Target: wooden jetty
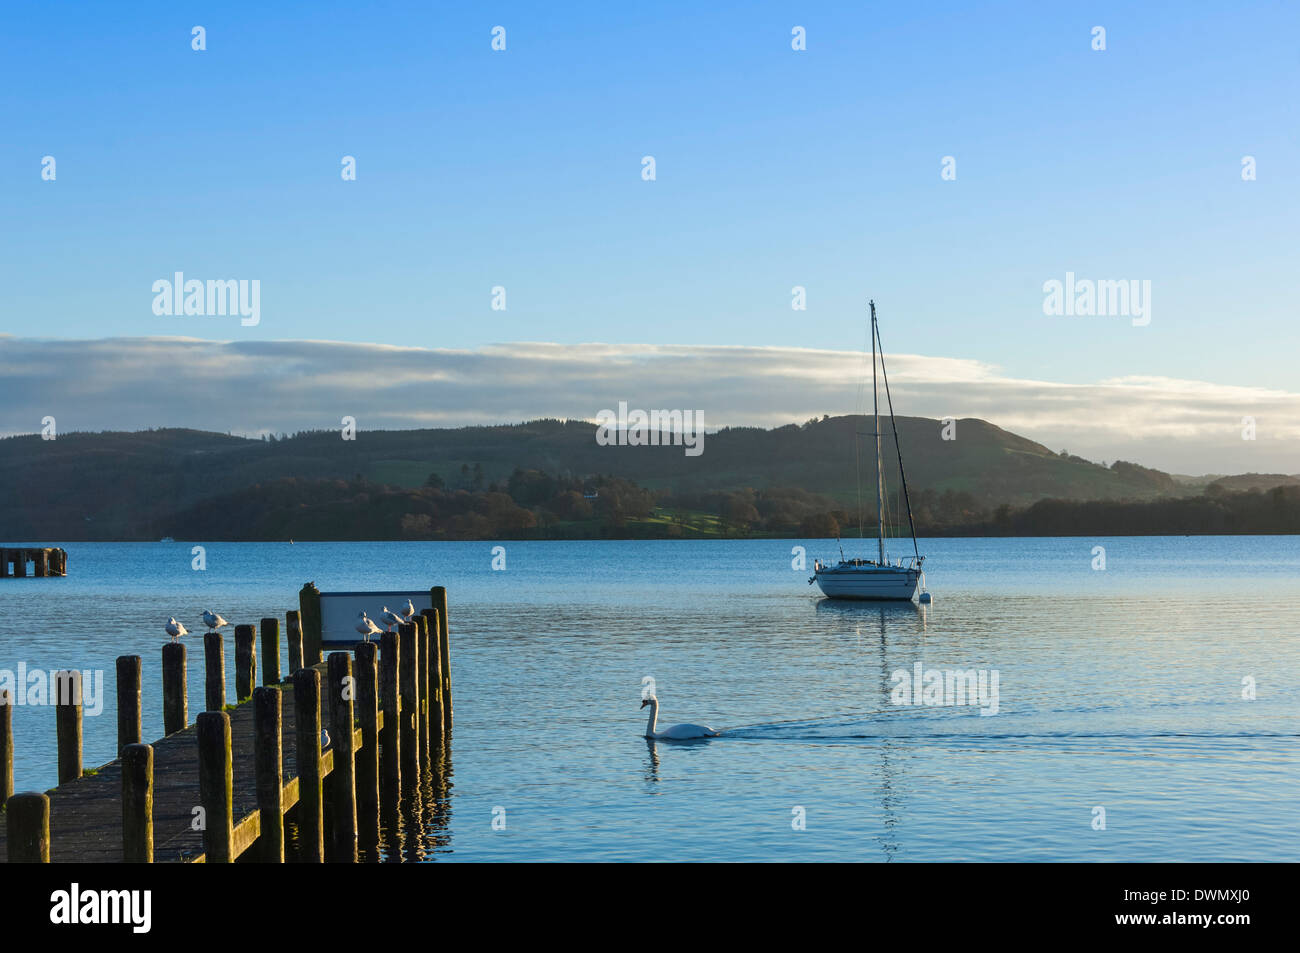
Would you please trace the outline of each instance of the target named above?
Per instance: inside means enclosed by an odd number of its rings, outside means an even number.
[[[22,578],[30,575],[39,578],[58,576],[66,576],[67,562],[67,552],[60,548],[22,548],[0,547],[0,578]],[[32,564],[32,572],[28,572],[28,563]]]
[[[279,619],[235,627],[237,705],[226,705],[222,635],[205,634],[206,710],[187,725],[187,645],[176,641],[162,645],[164,737],[151,745],[141,744],[141,658],[127,655],[117,660],[119,757],[88,775],[83,771],[79,672],[60,672],[56,677],[59,786],[46,793],[13,793],[11,700],[0,692],[0,796],[5,822],[0,831],[0,862],[267,862],[378,859],[383,818],[394,828],[398,800],[425,776],[444,794],[450,743],[450,718],[442,715],[449,685],[445,588],[433,590],[433,609],[375,641],[321,658],[319,613],[289,612],[286,618],[292,676],[279,680]],[[263,644],[263,685],[254,689],[257,633]],[[300,606],[309,606],[313,585],[300,592]],[[331,742],[322,750],[322,727]],[[418,828],[420,817],[405,822]]]

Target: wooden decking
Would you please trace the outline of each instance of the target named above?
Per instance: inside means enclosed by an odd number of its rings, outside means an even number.
[[[122,764],[116,759],[91,774],[63,784],[50,792],[50,853],[52,862],[113,863],[123,862],[122,823]],[[154,743],[154,776],[153,809],[155,862],[195,863],[204,861],[203,832],[193,829],[199,789],[199,751],[195,724]],[[238,852],[257,839],[260,829],[254,761],[254,705],[246,702],[230,710],[235,838]],[[279,683],[283,702],[283,810],[287,812],[299,800],[295,738],[296,720],[292,680]],[[333,769],[333,748],[322,753],[321,776],[327,776]],[[6,862],[8,854],[5,825],[0,824],[0,863]],[[354,749],[362,748],[361,729],[355,730]],[[325,676],[326,662],[313,666]]]

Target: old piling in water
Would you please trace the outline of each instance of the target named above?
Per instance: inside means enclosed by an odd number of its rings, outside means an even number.
[[[303,650],[301,624],[298,610],[286,611],[286,637],[288,645],[288,659],[290,676],[303,666]]]
[[[359,847],[369,849],[377,848],[380,833],[379,802],[378,676],[376,643],[364,642],[356,646],[355,669],[355,714],[360,723],[362,738],[362,746],[356,757],[355,781]]]
[[[187,691],[187,653],[185,645],[179,642],[164,643],[162,650],[162,670],[164,734],[170,735],[187,727],[188,704]]]
[[[202,712],[196,720],[199,753],[199,774],[200,802],[205,814],[204,840],[207,863],[227,863],[232,861],[234,852],[232,743],[229,714],[222,710]]]
[[[321,863],[324,859],[323,818],[323,799],[321,769],[321,682],[319,670],[303,667],[293,675],[296,716],[296,760],[299,779],[298,819],[299,823],[299,850],[302,861]]]
[[[419,712],[418,677],[419,659],[416,626],[412,623],[401,623],[399,627],[399,656],[400,660],[399,693],[401,700],[401,754],[403,759],[402,770],[405,780],[413,784],[418,781],[420,736],[419,731]]]
[[[354,702],[355,684],[352,673],[352,656],[350,652],[333,652],[328,659],[328,673],[331,746],[333,750],[333,763],[330,777],[333,802],[333,860],[339,862],[357,862],[357,818],[354,749]]]
[[[254,719],[254,754],[257,801],[260,812],[260,861],[272,863],[283,863],[285,858],[283,811],[282,694],[278,687],[262,686],[253,691]]]
[[[400,782],[401,772],[401,695],[399,686],[401,663],[398,633],[386,632],[381,635],[380,674],[380,694],[384,715],[381,743],[383,755],[382,760],[383,777],[386,782]]]
[[[431,742],[442,735],[444,728],[444,715],[442,686],[441,639],[439,617],[436,609],[425,609],[420,612],[429,635],[429,650],[427,662],[429,685],[429,721]]]
[[[416,641],[420,663],[417,668],[419,707],[418,715],[420,743],[419,749],[422,761],[427,761],[429,745],[431,696],[428,659],[430,648],[430,642],[427,617],[418,614],[413,620],[416,630]]]
[[[245,624],[235,626],[235,664],[236,702],[241,703],[251,697],[256,681],[256,631],[254,626]]]
[[[303,666],[318,665],[322,660],[322,627],[320,593],[314,584],[309,582],[304,585],[299,594],[300,617],[303,639]]]
[[[142,660],[140,656],[121,656],[116,659],[117,693],[117,721],[118,751],[120,755],[128,745],[142,743]]]
[[[431,589],[432,605],[438,615],[440,642],[440,657],[442,676],[442,698],[444,713],[443,723],[446,729],[451,729],[453,721],[453,714],[451,672],[449,648],[449,625],[447,607],[447,594],[444,586],[436,586]]]
[[[130,743],[121,750],[122,776],[122,831],[123,861],[129,863],[154,863],[153,822],[154,749],[150,744]]]
[[[278,617],[266,617],[261,620],[260,627],[262,654],[263,685],[272,685],[281,682],[280,645],[280,629]]]
[[[13,699],[9,692],[0,690],[0,806],[1,808],[13,793],[13,738],[12,725]]]
[[[32,792],[25,792],[11,796],[6,803],[7,846],[8,862],[13,863],[50,863],[50,801],[48,795]]]
[[[58,775],[59,784],[81,777],[83,772],[83,722],[81,672],[74,670],[57,672],[55,678],[56,704],[56,720]]]
[[[205,633],[204,638],[205,660],[205,710],[211,712],[225,710],[225,678],[223,637],[219,631]]]

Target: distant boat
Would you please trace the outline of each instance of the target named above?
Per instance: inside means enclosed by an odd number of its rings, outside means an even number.
[[[891,426],[898,458],[899,472],[914,552],[914,556],[900,558],[891,564],[886,553],[885,541],[884,476],[882,467],[876,366],[879,337],[874,301],[870,301],[871,322],[873,409],[875,449],[878,541],[877,560],[845,558],[841,546],[841,559],[833,565],[816,560],[809,584],[815,582],[828,598],[864,600],[911,600],[924,576],[922,569],[924,558],[919,554],[896,426],[884,363],[883,347],[879,347],[879,365],[885,387]]]
[[[174,538],[168,536],[160,539],[160,543],[171,543],[175,542]]]

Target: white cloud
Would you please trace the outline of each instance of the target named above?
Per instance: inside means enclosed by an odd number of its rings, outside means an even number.
[[[510,422],[546,416],[593,419],[598,411],[625,399],[632,407],[700,409],[709,425],[777,426],[813,417],[871,409],[858,383],[869,363],[860,353],[773,347],[620,345],[522,342],[459,351],[320,341],[221,342],[171,337],[52,340],[0,336],[0,433],[36,433],[43,415],[55,415],[60,431],[179,426],[244,434],[337,428],[342,415],[354,415],[363,430]],[[967,359],[891,354],[889,372],[897,412],[908,415],[978,417],[1047,445],[1099,460],[1125,459],[1180,472],[1300,471],[1300,392],[1165,378],[1123,377],[1076,385],[1007,377],[995,366]],[[1242,417],[1256,417],[1258,439],[1241,440]]]

